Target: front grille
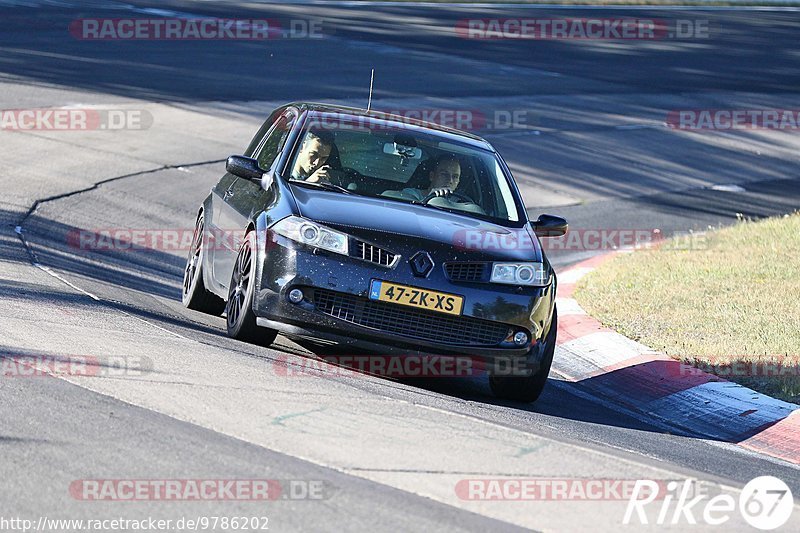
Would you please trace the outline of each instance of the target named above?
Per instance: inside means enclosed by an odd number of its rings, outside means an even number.
[[[488,263],[480,262],[451,262],[445,264],[445,271],[448,278],[452,281],[462,281],[469,282],[488,281],[486,274],[488,270]]]
[[[449,316],[423,310],[413,309],[396,304],[374,301],[352,295],[317,288],[314,292],[314,302],[317,310],[330,316],[352,323],[382,331],[421,340],[457,345],[494,346],[505,340],[511,330],[510,326],[493,322],[459,316]]]
[[[375,263],[382,266],[391,266],[394,262],[397,254],[388,251],[368,243],[361,241],[357,241],[355,249],[352,255],[361,259]]]

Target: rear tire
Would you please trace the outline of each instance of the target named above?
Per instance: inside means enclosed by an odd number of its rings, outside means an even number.
[[[554,307],[550,330],[546,339],[547,346],[542,358],[538,371],[528,376],[518,377],[489,375],[489,382],[491,390],[497,397],[527,403],[535,402],[541,394],[546,384],[554,355],[557,333],[557,311]]]
[[[255,276],[257,258],[255,242],[255,233],[251,230],[246,236],[239,250],[229,286],[228,300],[225,309],[227,316],[226,322],[228,336],[242,341],[265,346],[272,344],[277,336],[277,331],[257,326],[253,303],[255,288]]]
[[[191,247],[184,272],[182,295],[182,302],[184,306],[190,309],[217,316],[221,315],[225,307],[225,301],[205,288],[203,278],[205,251],[203,244],[204,238],[204,217],[201,212],[197,219]]]

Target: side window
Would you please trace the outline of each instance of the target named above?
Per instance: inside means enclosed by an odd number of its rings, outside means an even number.
[[[260,167],[265,170],[269,170],[282,149],[291,129],[294,123],[295,117],[293,113],[287,113],[280,117],[264,142],[257,157]]]
[[[244,155],[248,157],[254,157],[254,155],[265,135],[271,128],[275,122],[279,119],[281,115],[285,113],[287,109],[279,108],[272,112],[259,129],[252,139]]]

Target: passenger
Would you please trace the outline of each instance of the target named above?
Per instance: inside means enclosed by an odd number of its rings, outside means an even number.
[[[296,158],[291,175],[292,179],[298,179],[310,182],[329,182],[334,178],[340,177],[341,172],[328,163],[335,148],[332,135],[327,132],[309,132],[306,135]]]

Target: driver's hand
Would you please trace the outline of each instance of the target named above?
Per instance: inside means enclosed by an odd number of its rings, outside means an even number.
[[[329,165],[323,165],[314,171],[305,181],[312,182],[317,182],[326,181],[326,182],[330,181],[330,170],[331,170]]]
[[[339,180],[342,174],[341,171],[331,168],[330,165],[324,165],[319,168],[308,177],[306,181],[311,182],[329,182],[329,183],[333,180]]]
[[[438,188],[430,191],[429,196],[434,197],[442,197],[447,196],[453,193],[453,191],[449,188]]]

